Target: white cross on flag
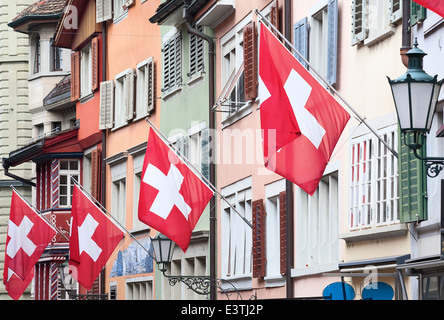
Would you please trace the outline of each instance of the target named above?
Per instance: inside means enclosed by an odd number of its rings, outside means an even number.
[[[176,243],[185,253],[190,242],[191,234],[203,211],[213,195],[212,191],[160,138],[150,127],[146,153],[144,160],[140,193],[138,214],[139,220],[159,231]]]
[[[31,281],[34,275],[34,267],[47,246],[56,233],[55,229],[47,222],[32,208],[13,190],[12,194],[10,215],[6,243],[3,282],[9,295],[16,300],[21,296]]]
[[[82,286],[88,290],[92,288],[94,282],[124,235],[124,233],[105,213],[92,202],[90,198],[83,193],[77,185],[74,185],[71,214],[70,256],[69,263],[72,275]]]
[[[337,142],[350,116],[334,98],[299,62],[283,45],[270,30],[261,23],[259,58],[259,89],[261,124],[264,144],[264,162],[266,167],[296,184],[311,195],[315,192]]]

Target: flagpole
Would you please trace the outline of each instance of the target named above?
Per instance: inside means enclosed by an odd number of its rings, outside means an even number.
[[[20,193],[15,187],[11,185],[10,187],[29,207],[38,213],[38,214],[51,228],[57,232],[62,236],[69,242],[69,238],[64,235],[66,234],[64,234],[49,221],[45,216],[30,203],[27,199],[23,197]]]
[[[96,199],[81,185],[76,181],[74,177],[71,176],[71,180],[86,194],[87,194],[90,199],[93,203],[98,205],[107,215],[108,216],[121,228],[121,230],[125,232],[138,244],[149,254],[154,261],[157,261],[150,251],[148,250],[124,227],[115,217],[111,215],[109,211]]]
[[[287,39],[282,34],[275,26],[271,24],[269,20],[261,14],[259,10],[256,7],[255,11],[256,15],[260,16],[262,20],[264,20],[267,24],[270,27],[283,39],[285,43],[289,45],[294,51],[307,65],[328,87],[350,110],[354,113],[361,123],[364,123],[371,132],[385,145],[396,158],[398,158],[398,153],[391,147],[388,144],[366,121],[363,117],[361,117],[358,113],[339,93],[325,78],[316,71],[311,64],[294,46],[291,42]]]
[[[252,225],[250,221],[249,221],[237,211],[235,207],[225,198],[207,178],[193,166],[187,158],[171,143],[153,123],[147,118],[146,119],[146,120],[150,125],[161,137],[168,146],[173,149],[173,151],[181,157],[190,168],[204,180],[207,185],[213,192],[218,194],[230,207],[230,208],[234,210],[243,221],[252,229]]]

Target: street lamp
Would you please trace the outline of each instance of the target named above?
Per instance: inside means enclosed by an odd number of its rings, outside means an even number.
[[[151,240],[153,247],[155,258],[158,268],[166,278],[168,278],[170,286],[174,286],[176,283],[181,282],[185,283],[188,287],[190,289],[198,294],[204,295],[208,295],[210,292],[211,282],[209,276],[172,276],[165,273],[168,269],[167,265],[171,262],[173,250],[174,252],[175,243],[168,238],[164,235],[159,233],[155,238],[151,238]]]
[[[423,59],[426,53],[418,48],[418,43],[415,37],[414,47],[405,54],[408,58],[408,68],[405,74],[394,80],[387,77],[392,91],[401,132],[404,137],[404,144],[413,150],[415,156],[424,162],[428,170],[427,174],[431,177],[436,177],[444,167],[444,158],[434,157],[425,157],[418,154],[425,141],[424,136],[429,133],[436,108],[441,87],[444,80],[437,81],[437,75],[433,77],[427,74],[423,69]]]

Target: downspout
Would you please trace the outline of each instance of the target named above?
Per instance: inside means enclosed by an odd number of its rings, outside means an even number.
[[[106,165],[104,160],[106,157],[106,129],[102,131],[102,153],[101,176],[101,202],[104,207],[106,206]],[[101,61],[102,67],[102,81],[106,81],[106,50],[107,46],[106,35],[106,20],[102,24],[102,57]],[[105,276],[106,278],[105,270],[102,270],[102,277],[103,281],[101,281],[101,293],[106,293],[105,282]]]
[[[403,64],[407,67],[408,67],[408,57],[404,54],[411,49],[411,39],[410,16],[410,12],[411,0],[403,0],[402,7],[402,11],[403,16],[402,21],[402,47],[400,48],[400,52],[402,59]]]
[[[33,182],[24,178],[18,176],[9,172],[9,169],[10,165],[6,163],[5,158],[2,159],[2,163],[4,170],[4,174],[7,176],[19,181],[32,187],[36,187],[36,184]]]
[[[210,133],[214,131],[215,127],[214,122],[214,115],[213,111],[215,91],[214,86],[214,65],[215,47],[213,38],[195,29],[190,25],[195,19],[187,13],[187,9],[190,4],[190,0],[184,0],[184,16],[186,23],[188,33],[192,34],[208,42],[209,48],[208,56],[209,64],[209,127]],[[210,300],[216,300],[215,280],[216,278],[216,219],[215,196],[210,201],[210,245],[210,279],[212,283],[210,291]],[[209,165],[210,177],[210,183],[215,186],[215,166],[214,161],[210,161]],[[214,139],[210,139],[210,150],[215,150],[214,145]]]
[[[293,280],[291,276],[291,271],[293,267],[294,255],[294,236],[293,238],[294,230],[294,226],[293,219],[294,215],[293,210],[294,209],[293,202],[293,186],[292,181],[286,180],[286,255],[287,259],[286,264],[286,295],[287,299],[293,298],[294,294],[294,289]],[[291,7],[292,0],[285,0],[284,6],[284,28],[285,36],[291,43],[292,27],[291,15],[292,5]]]

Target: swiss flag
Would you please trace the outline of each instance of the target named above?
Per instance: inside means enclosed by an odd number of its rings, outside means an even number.
[[[412,0],[415,2],[433,11],[443,17],[444,17],[444,1],[442,0]]]
[[[81,191],[77,185],[74,185],[71,214],[71,232],[69,249],[70,253],[69,263],[72,276],[86,289],[90,290],[99,274],[107,262],[110,256],[124,235],[123,231],[100,209]]]
[[[332,96],[299,62],[283,45],[270,30],[261,23],[259,58],[259,89],[261,125],[263,135],[264,161],[267,168],[281,175],[299,186],[311,195],[315,192],[337,142],[350,116]]]
[[[154,131],[150,128],[145,158],[144,159],[138,211],[139,220],[152,227],[172,240],[185,252],[188,247],[191,238],[191,234],[203,211],[213,195],[213,191],[168,147]]]
[[[12,194],[10,215],[6,243],[3,279],[6,289],[11,297],[16,300],[21,296],[33,278],[34,274],[34,267],[45,249],[52,239],[56,234],[56,230],[25,202],[24,199],[13,190]]]

